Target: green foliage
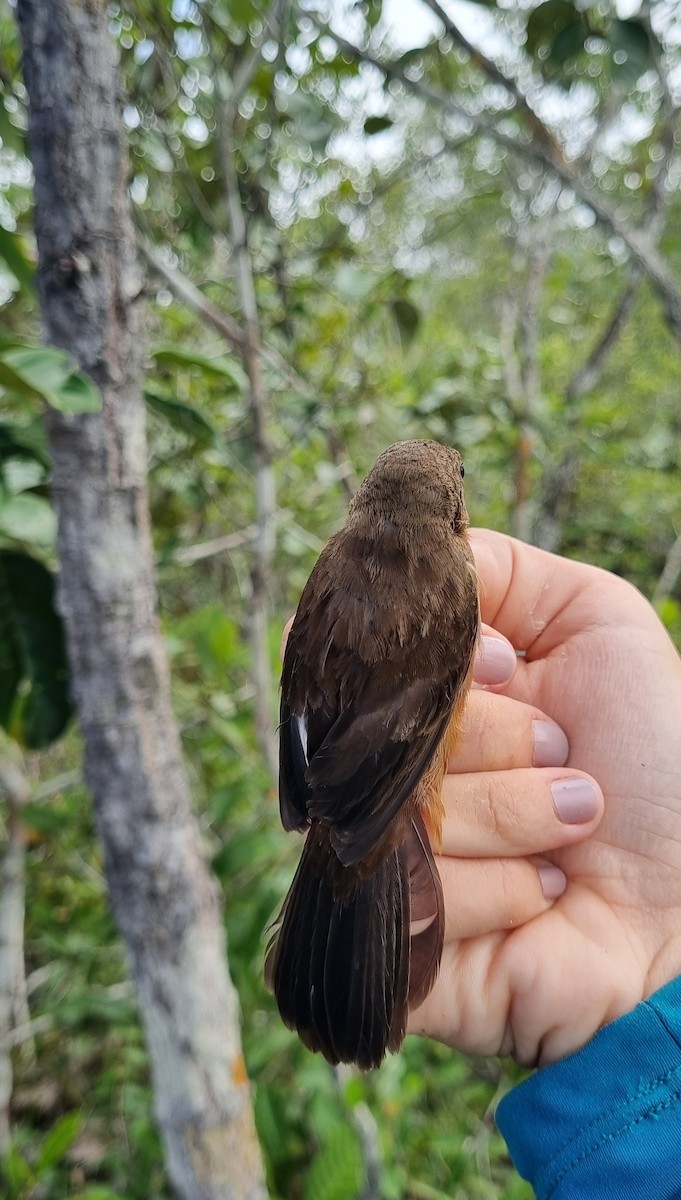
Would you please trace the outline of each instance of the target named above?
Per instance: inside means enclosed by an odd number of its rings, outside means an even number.
[[[363,1180],[363,1171],[361,1154],[356,1135],[348,1125],[338,1123],[333,1126],[331,1132],[307,1173],[302,1194],[304,1200],[345,1200],[360,1193]]]
[[[54,608],[54,581],[44,564],[23,553],[0,548],[0,723],[22,746],[33,750],[42,748],[60,736],[71,714],[71,706],[68,690],[68,675],[62,627]]]
[[[51,347],[34,346],[0,342],[0,385],[10,396],[16,396],[23,400],[45,402],[60,412],[71,414],[94,412],[101,408],[101,398],[98,388],[89,377],[75,369],[72,360],[65,352]]]
[[[33,269],[27,258],[20,237],[0,226],[0,256],[14,277],[18,286],[26,292],[32,291],[34,287],[34,276]]]

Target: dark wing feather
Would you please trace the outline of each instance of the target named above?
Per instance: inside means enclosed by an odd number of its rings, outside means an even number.
[[[392,736],[386,734],[395,711],[400,705],[401,695],[392,697],[389,704],[370,713],[359,713],[353,708],[342,714],[308,768],[307,780],[312,792],[308,807],[309,815],[332,826],[331,841],[342,864],[348,866],[361,860],[376,844],[425,772],[444,733],[451,715],[452,697],[445,688],[434,713],[432,686],[427,685],[428,701],[423,707],[424,720],[412,727],[411,735],[405,730],[396,731]]]
[[[362,575],[362,563],[354,557],[345,578],[342,557],[330,562],[330,544],[319,559],[302,596],[286,649],[282,681],[281,799],[282,819],[287,828],[304,828],[311,818],[330,827],[333,847],[344,867],[358,862],[375,846],[426,770],[445,731],[454,706],[467,677],[477,634],[477,593],[465,559],[449,563],[451,571],[438,592],[424,599],[422,590],[407,598],[401,576],[378,596],[375,586]],[[304,719],[307,736],[307,756],[303,750],[296,716]],[[460,580],[468,595],[454,595]]]
[[[432,854],[428,834],[421,816],[417,813],[404,847],[408,865],[410,896],[410,914],[412,922],[430,920],[429,925],[411,938],[411,968],[409,982],[409,1008],[416,1008],[422,1003],[433,987],[439,968],[444,941],[444,904],[441,881]]]
[[[306,779],[306,775],[308,764],[305,750],[302,744],[299,724],[282,695],[280,707],[279,791],[280,813],[283,826],[288,831],[303,831],[309,823],[308,808],[312,795]]]

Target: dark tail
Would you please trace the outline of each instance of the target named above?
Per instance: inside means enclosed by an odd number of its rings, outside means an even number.
[[[330,1063],[352,1062],[367,1070],[379,1065],[387,1050],[396,1051],[404,1038],[409,1008],[419,1005],[434,985],[442,952],[444,921],[441,887],[424,824],[418,816],[404,845],[391,851],[370,877],[361,878],[361,867],[342,867],[331,846],[328,827],[315,822],[308,833],[299,865],[277,925],[278,929],[267,953],[266,981],[273,990],[284,1022],[297,1032],[308,1049],[322,1052]],[[410,923],[429,921],[427,927],[410,939]]]

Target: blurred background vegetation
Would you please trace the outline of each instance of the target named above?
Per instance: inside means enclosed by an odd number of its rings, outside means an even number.
[[[204,839],[224,895],[231,971],[241,998],[245,1052],[272,1196],[316,1200],[528,1197],[492,1124],[493,1105],[515,1076],[507,1064],[476,1062],[413,1038],[372,1077],[335,1074],[283,1028],[262,983],[263,932],[287,887],[297,852],[280,831],[271,767],[279,638],[322,543],[340,523],[356,482],[387,443],[407,437],[437,437],[462,449],[471,518],[609,568],[636,583],[655,603],[674,636],[681,635],[681,408],[679,404],[681,245],[677,120],[681,86],[681,25],[673,3],[455,0],[441,11],[429,0],[266,4],[256,0],[128,0],[108,5],[110,32],[120,47],[134,217],[147,276],[149,477],[162,621],[172,666],[175,704]],[[61,354],[39,350],[30,168],[25,145],[26,111],[12,3],[0,0],[0,715],[6,746],[19,747],[31,790],[25,806],[26,987],[23,1017],[0,1032],[14,1068],[3,1194],[12,1199],[145,1200],[170,1196],[153,1119],[146,1055],[127,967],[111,916],[90,804],[80,779],[78,733],[70,722],[64,654],[53,599],[55,532],[41,404],[77,412],[97,401]],[[364,1180],[367,1142],[381,1150],[370,1189]],[[2,817],[8,847],[13,815]],[[263,374],[254,388],[253,353]]]

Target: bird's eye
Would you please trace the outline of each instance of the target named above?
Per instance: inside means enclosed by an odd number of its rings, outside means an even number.
[[[465,474],[465,470],[463,464],[461,464],[460,469],[461,478],[464,478]]]

